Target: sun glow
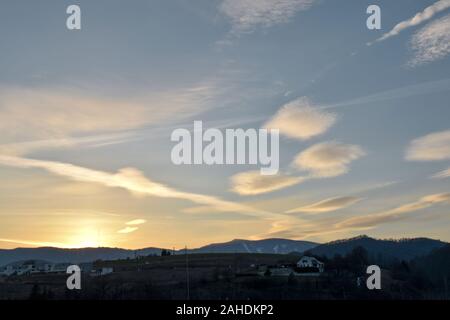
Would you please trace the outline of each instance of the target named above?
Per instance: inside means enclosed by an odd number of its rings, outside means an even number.
[[[72,238],[67,242],[67,246],[71,248],[100,247],[105,245],[104,241],[102,238],[98,229],[91,227],[87,227],[89,228],[82,229]]]

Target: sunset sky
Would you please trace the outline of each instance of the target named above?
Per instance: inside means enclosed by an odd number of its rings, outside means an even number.
[[[0,240],[0,248],[47,246],[69,247],[110,246],[127,248],[158,247],[193,247],[240,238],[255,239],[278,237],[322,242],[364,234],[383,238],[428,237],[450,241],[450,0],[346,1],[320,0],[149,0],[43,1],[9,0],[0,2]],[[205,128],[280,128],[280,173],[275,176],[260,176],[259,165],[173,165],[170,156],[174,143],[169,139],[174,128],[192,129],[194,120],[201,120]],[[70,31],[66,27],[66,6],[77,3],[82,9],[82,29]],[[366,8],[372,3],[381,7],[381,30],[368,30]]]

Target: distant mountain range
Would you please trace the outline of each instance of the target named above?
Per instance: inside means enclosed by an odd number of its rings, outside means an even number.
[[[191,253],[261,253],[284,254],[295,252],[303,252],[317,246],[319,244],[314,242],[295,240],[271,238],[273,239],[255,240],[248,240],[236,239],[229,242],[212,244],[196,249],[190,250]]]
[[[93,248],[67,249],[46,247],[40,248],[20,248],[8,250],[0,249],[0,266],[8,264],[13,262],[27,260],[43,260],[55,263],[66,262],[79,263],[90,262],[97,260],[114,260],[132,258],[138,256],[159,255],[164,248],[154,248],[154,247],[135,250],[116,248]],[[189,249],[187,253],[263,253],[286,254],[294,251],[299,252],[303,252],[318,245],[317,243],[285,239],[269,239],[252,241],[236,239],[229,242],[206,245],[206,246],[194,249]],[[185,249],[175,251],[175,254],[185,254]]]
[[[46,247],[41,247],[39,248],[20,248],[8,250],[0,249],[0,266],[8,264],[13,262],[27,260],[42,260],[55,263],[68,262],[77,263],[90,262],[101,259],[102,260],[114,260],[132,258],[138,255],[143,255],[160,254],[162,249],[156,248],[148,248],[136,250],[132,250],[116,248],[91,248],[69,249]]]
[[[199,248],[188,250],[188,253],[262,253],[279,254],[296,253],[300,254],[306,251],[314,255],[332,257],[337,254],[345,255],[355,247],[362,246],[368,251],[369,255],[375,257],[379,255],[390,259],[395,258],[408,260],[428,254],[434,249],[442,248],[447,243],[437,240],[422,238],[399,240],[379,240],[364,236],[354,238],[335,241],[323,244],[305,241],[282,239],[247,240],[237,239],[223,243],[210,244]],[[136,250],[132,250],[117,248],[92,248],[70,249],[45,247],[41,248],[20,248],[8,250],[0,250],[0,266],[23,260],[43,260],[55,263],[65,262],[80,263],[98,260],[114,260],[132,258],[138,256],[159,255],[163,248],[147,248]],[[186,250],[178,250],[174,254],[183,254]]]

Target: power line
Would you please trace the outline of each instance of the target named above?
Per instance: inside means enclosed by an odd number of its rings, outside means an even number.
[[[187,288],[187,300],[190,300],[190,292],[189,275],[189,262],[188,257],[187,246],[185,246],[186,265],[186,276],[187,282],[186,280]]]

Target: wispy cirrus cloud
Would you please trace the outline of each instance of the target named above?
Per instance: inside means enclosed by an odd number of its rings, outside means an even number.
[[[272,220],[271,226],[268,233],[261,234],[254,237],[258,239],[270,237],[289,237],[293,239],[304,239],[316,236],[322,236],[331,234],[346,233],[350,231],[359,231],[371,229],[381,224],[408,219],[410,213],[431,207],[437,205],[450,204],[450,193],[439,193],[425,196],[416,201],[409,203],[384,211],[367,215],[348,218],[342,221],[337,220],[335,217],[310,221],[306,221],[301,219],[287,218]]]
[[[147,222],[145,219],[135,219],[125,223],[126,227],[123,228],[117,231],[117,233],[124,234],[126,234],[134,232],[138,230],[139,229],[138,225],[141,225]]]
[[[264,124],[263,127],[269,129],[279,129],[280,133],[288,137],[302,140],[306,140],[318,135],[322,134],[328,130],[336,121],[336,115],[333,113],[318,109],[307,98],[303,97],[291,102],[285,105],[276,113],[274,117]]]
[[[0,144],[17,144],[23,148],[27,142],[27,147],[34,148],[50,145],[54,147],[59,144],[64,146],[70,143],[63,140],[78,137],[85,135],[97,135],[136,129],[143,127],[149,124],[166,124],[188,119],[196,114],[217,106],[219,98],[224,96],[229,87],[223,83],[228,81],[219,77],[204,81],[188,87],[168,89],[164,91],[140,93],[133,96],[113,97],[107,97],[82,90],[76,90],[56,87],[48,88],[44,87],[36,88],[4,86],[0,87],[0,130],[3,134],[0,138]],[[36,141],[33,146],[29,141]]]
[[[98,94],[89,90],[57,87],[0,86],[0,143],[0,154],[4,155],[25,157],[42,150],[78,148],[95,148],[125,143],[151,137],[182,121],[190,120],[193,115],[215,108],[220,108],[240,99],[236,95],[230,98],[229,92],[236,89],[234,81],[238,75],[230,75],[219,72],[215,75],[186,87],[170,88],[165,90],[110,97]],[[149,129],[148,124],[158,124]]]
[[[450,168],[448,168],[448,169],[441,171],[432,176],[432,178],[446,178],[450,177]]]
[[[389,31],[373,42],[369,42],[368,45],[370,45],[375,42],[379,42],[398,35],[401,32],[407,29],[420,24],[434,17],[438,13],[450,8],[450,0],[440,0],[429,6],[409,19],[402,21],[394,26],[394,28]]]
[[[300,177],[285,175],[281,173],[274,175],[261,175],[259,171],[250,171],[237,174],[231,177],[232,191],[241,195],[254,195],[266,193],[275,191],[284,188],[298,184],[304,181],[306,179],[304,177]]]
[[[0,238],[0,242],[3,242],[16,244],[27,245],[35,247],[50,247],[67,248],[71,248],[73,247],[67,245],[67,244],[56,242],[33,241],[17,239]]]
[[[408,213],[427,208],[437,204],[450,203],[450,193],[440,193],[438,194],[434,194],[422,197],[418,201],[402,205],[387,211],[363,216],[353,217],[336,224],[336,228],[340,229],[345,228],[371,228],[384,223],[396,221],[406,218]]]
[[[342,232],[333,226],[333,223],[326,219],[318,221],[310,221],[291,216],[287,216],[280,219],[275,219],[270,221],[270,228],[267,232],[255,235],[251,238],[256,239],[261,239],[277,237],[284,237],[292,239],[306,239],[315,236],[320,236]]]
[[[232,24],[231,34],[238,36],[241,34],[253,32],[256,28],[261,27],[266,28],[275,25],[288,22],[297,12],[309,9],[316,0],[230,0],[224,0],[219,7],[219,11],[229,18]]]
[[[450,129],[445,131],[435,132],[416,139],[411,142],[406,151],[405,159],[411,161],[432,161],[445,160],[450,159]]]
[[[57,175],[65,177],[76,181],[96,183],[109,187],[115,187],[124,189],[136,194],[166,198],[175,198],[190,201],[202,205],[209,206],[217,211],[221,211],[242,212],[257,215],[273,215],[272,213],[262,210],[256,209],[246,205],[224,200],[217,197],[194,193],[179,191],[160,183],[154,182],[144,176],[142,172],[134,168],[125,168],[116,173],[111,173],[87,168],[59,162],[38,160],[26,158],[0,155],[0,164],[13,167],[24,168],[40,168]]]
[[[443,58],[450,53],[450,14],[446,16],[430,23],[414,34],[411,40],[411,47],[414,53],[414,57],[407,64],[412,67],[432,62]]]
[[[132,220],[125,223],[127,225],[139,225],[143,224],[147,222],[145,219],[134,219],[136,220]]]
[[[286,213],[306,212],[307,213],[322,213],[334,211],[342,209],[350,206],[356,203],[361,200],[361,198],[350,196],[346,196],[344,197],[335,197],[322,200],[312,204],[300,207],[286,211]]]
[[[96,135],[57,138],[53,139],[34,140],[12,143],[0,144],[0,154],[6,155],[23,156],[32,153],[36,151],[52,149],[58,149],[73,148],[77,147],[82,148],[91,148],[123,143],[136,140],[140,138],[138,134],[129,132],[125,132],[121,133],[116,133]]]
[[[16,142],[30,137],[36,139],[60,138],[73,134],[87,132],[121,130],[133,128],[144,125],[150,118],[144,104],[122,101],[101,97],[88,96],[68,90],[58,89],[10,87],[2,87],[0,91],[0,108],[2,115],[0,122],[0,129],[3,134],[3,138],[12,136]]]
[[[131,233],[138,230],[138,227],[130,227],[128,226],[124,228],[117,231],[117,233],[124,234],[125,234]]]
[[[403,98],[417,96],[421,95],[438,93],[447,91],[450,84],[450,78],[438,80],[423,82],[421,83],[394,88],[387,90],[349,100],[327,105],[321,107],[327,109],[356,106],[361,107],[362,105],[369,104],[375,102],[380,102]]]
[[[316,144],[299,153],[294,160],[293,165],[297,168],[303,171],[308,171],[312,177],[316,178],[335,177],[347,173],[349,169],[348,167],[351,162],[360,158],[365,155],[364,149],[356,145],[345,144],[333,141],[331,142],[325,142]]]

